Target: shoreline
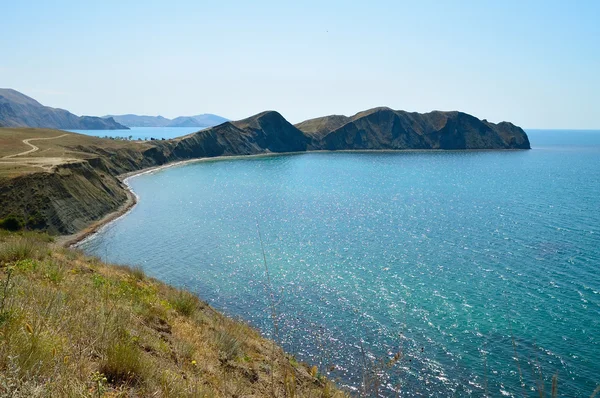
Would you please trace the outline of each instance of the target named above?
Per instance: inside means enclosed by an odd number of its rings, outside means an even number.
[[[126,201],[115,211],[109,213],[86,228],[71,235],[61,235],[55,238],[55,243],[66,248],[76,248],[78,245],[98,232],[104,227],[115,221],[128,213],[137,203],[137,195],[125,183],[125,190],[127,197]]]
[[[455,150],[433,149],[365,149],[361,150],[316,150],[297,152],[270,152],[257,154],[243,155],[224,155],[212,157],[197,158],[171,162],[158,166],[154,166],[122,174],[117,176],[123,185],[128,199],[116,210],[107,214],[84,229],[73,234],[69,235],[61,235],[55,238],[56,244],[65,247],[75,248],[86,240],[91,238],[113,222],[128,214],[135,206],[138,202],[139,198],[128,183],[130,179],[146,174],[148,174],[172,167],[177,167],[200,162],[231,160],[279,156],[285,156],[318,153],[391,153],[438,152],[485,152],[498,151],[498,149],[459,149]],[[514,151],[526,151],[526,149],[505,149],[501,151],[513,152]]]
[[[154,166],[118,175],[117,177],[124,186],[127,197],[126,201],[116,210],[107,214],[84,229],[69,235],[60,235],[55,238],[55,244],[68,248],[75,248],[98,233],[104,228],[126,215],[137,205],[139,198],[128,183],[130,179],[146,174],[148,174],[169,168],[183,166],[188,164],[206,161],[220,161],[229,159],[236,160],[236,159],[266,157],[285,155],[303,154],[308,152],[287,152],[283,153],[268,153],[248,155],[219,156],[215,157],[191,159],[168,163],[158,166]]]

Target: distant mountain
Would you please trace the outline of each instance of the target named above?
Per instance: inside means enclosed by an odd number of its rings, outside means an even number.
[[[117,122],[130,127],[212,127],[228,121],[228,119],[212,114],[204,114],[192,116],[182,116],[172,119],[165,118],[161,116],[151,116],[127,114],[128,115],[108,115],[103,117],[106,118],[112,117]]]
[[[41,104],[32,98],[12,89],[0,89],[0,126],[7,127],[37,127],[61,129],[89,129],[94,130],[99,129],[103,130],[116,129],[127,129],[129,128],[118,123],[112,118],[103,118],[88,116],[79,117],[65,110],[61,109],[48,107]]]
[[[191,117],[197,120],[200,124],[205,125],[215,126],[223,123],[229,121],[229,119],[213,114],[199,114]]]
[[[203,124],[202,124],[197,120],[195,118],[191,117],[180,116],[172,120],[168,126],[169,127],[209,127],[209,125]]]
[[[103,116],[103,118],[112,118],[119,123],[129,127],[164,127],[168,126],[171,120],[160,116],[152,116],[129,114],[123,115],[111,115]]]

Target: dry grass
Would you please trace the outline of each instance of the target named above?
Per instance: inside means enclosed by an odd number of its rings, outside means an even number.
[[[23,174],[42,171],[62,163],[75,162],[85,159],[89,159],[98,156],[88,152],[76,149],[86,147],[98,147],[106,150],[129,149],[135,152],[140,152],[151,147],[149,143],[106,139],[58,130],[38,128],[0,128],[0,178],[9,178]],[[24,139],[42,138],[44,140],[37,140],[30,142],[40,149],[26,155],[5,159],[3,157],[20,153],[32,148],[23,143]],[[62,137],[54,139],[47,139],[60,136]]]
[[[281,397],[332,397],[344,395],[325,379],[312,375],[309,369],[292,361],[278,346],[275,352],[275,373],[271,376],[272,345],[249,326],[225,317],[194,296],[147,277],[141,270],[106,265],[77,251],[54,247],[47,236],[35,234],[11,234],[3,232],[0,236],[0,396],[29,397],[54,396],[86,396],[227,397],[242,396],[271,397],[271,377],[275,380],[275,395]]]
[[[80,134],[67,132],[61,130],[38,128],[0,128],[0,157],[6,156],[25,151],[31,148],[21,140],[37,138],[48,138],[60,136],[66,134],[66,136],[52,140],[47,140],[33,141],[32,143],[39,147],[39,150],[28,155],[32,157],[69,157],[84,158],[89,157],[89,154],[76,152],[69,148],[81,145],[88,146],[100,146],[107,149],[111,148],[115,149],[129,147],[149,146],[143,143],[118,140],[112,140]]]

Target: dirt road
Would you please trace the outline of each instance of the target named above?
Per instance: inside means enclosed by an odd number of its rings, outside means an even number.
[[[20,153],[9,155],[3,157],[0,159],[7,159],[25,155],[35,152],[40,148],[30,143],[30,141],[39,140],[51,140],[63,137],[64,136],[69,135],[67,134],[61,134],[63,135],[53,137],[35,138],[31,138],[23,140],[22,142],[27,145],[31,147],[32,148],[28,150]]]

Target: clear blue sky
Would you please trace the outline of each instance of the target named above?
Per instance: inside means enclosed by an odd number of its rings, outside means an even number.
[[[526,128],[600,128],[600,1],[466,1],[462,2],[394,1],[246,1],[96,1],[12,1],[0,2],[0,87],[13,88],[35,98],[46,105],[65,108],[77,114],[96,115],[130,113],[173,116],[213,112],[236,120],[268,109],[276,109],[292,122],[327,114],[348,114],[379,105],[412,111],[461,110],[491,121],[510,120]]]

